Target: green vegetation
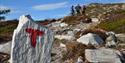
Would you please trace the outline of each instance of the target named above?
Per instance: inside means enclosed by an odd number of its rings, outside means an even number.
[[[101,28],[108,31],[113,31],[117,33],[125,33],[125,29],[124,31],[125,27],[125,19],[120,19],[122,20],[114,21],[108,21],[102,22],[98,25],[95,27]]]
[[[0,36],[2,34],[9,33],[13,32],[13,31],[16,27],[15,23],[14,25],[10,25],[2,27],[0,27]]]
[[[104,18],[105,20],[101,22],[101,23],[96,26],[98,28],[105,29],[103,30],[110,31],[114,31],[116,33],[125,33],[125,29],[124,31],[125,27],[125,10],[114,10],[110,12],[109,11],[109,16],[106,17],[109,19]]]
[[[0,22],[0,41],[6,41],[11,40],[14,29],[17,27],[17,22],[13,22],[11,21],[9,22]]]

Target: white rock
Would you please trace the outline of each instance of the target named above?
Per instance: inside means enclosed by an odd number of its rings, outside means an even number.
[[[78,32],[82,30],[80,29],[77,28],[73,29],[73,32]]]
[[[117,36],[116,38],[115,33],[111,32],[108,32],[107,35],[109,35],[106,39],[106,47],[113,47],[117,45]]]
[[[74,32],[72,31],[66,31],[67,34],[62,35],[64,34],[61,35],[55,35],[55,38],[62,40],[63,39],[67,40],[71,40],[75,39],[74,34]]]
[[[73,31],[67,31],[67,35],[71,36],[75,36],[74,35]]]
[[[67,51],[66,46],[65,44],[61,43],[60,44],[60,48],[61,48],[65,51]]]
[[[99,19],[97,18],[91,18],[92,20],[92,22],[99,22]]]
[[[32,21],[32,18],[28,15],[24,15],[20,17],[18,26],[14,31],[13,35],[12,44],[11,51],[12,49],[11,56],[11,62],[14,63],[50,63],[51,59],[51,48],[53,40],[53,36],[54,36],[52,31],[47,28],[47,27],[39,25]]]
[[[97,46],[103,43],[103,41],[98,35],[90,33],[87,34],[82,36],[78,39],[77,38],[77,42],[84,43],[82,44],[89,45],[87,44],[97,45]]]
[[[60,40],[64,39],[67,40],[71,40],[76,39],[72,36],[66,35],[55,35],[55,39],[56,38]]]
[[[66,45],[62,43],[60,43],[60,47],[65,48],[66,48]]]
[[[65,27],[69,25],[65,23],[60,23],[60,27]]]
[[[61,24],[61,21],[56,21],[58,22],[54,22],[48,25],[48,26],[53,27],[65,27],[69,25],[63,22]]]
[[[53,25],[51,26],[55,27],[59,27],[61,22],[56,22],[51,24]]]
[[[12,63],[11,59],[9,59],[8,62],[11,63]]]
[[[125,43],[125,34],[116,34],[117,39],[120,40],[120,41]]]
[[[10,54],[11,50],[11,41],[3,44],[0,44],[0,52]]]
[[[106,32],[106,35],[114,35],[116,34],[112,31],[108,32]]]
[[[83,59],[82,61],[83,57],[80,56],[80,58],[79,56],[76,63],[83,63]]]
[[[86,49],[85,51],[85,55],[86,59],[90,62],[103,63],[122,63],[118,55],[115,50],[111,49]]]

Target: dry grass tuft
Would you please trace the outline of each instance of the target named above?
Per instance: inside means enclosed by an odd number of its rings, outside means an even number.
[[[66,60],[71,59],[75,61],[76,61],[79,56],[82,56],[83,57],[83,61],[85,61],[85,49],[95,49],[95,47],[91,45],[87,46],[83,44],[75,42],[69,42],[66,44],[67,50],[67,52],[63,54],[63,60]]]
[[[10,55],[5,53],[0,52],[0,63],[7,63],[7,59],[8,61],[10,59]]]
[[[79,24],[79,23],[89,17],[81,15],[79,16],[68,16],[64,17],[63,23],[64,22],[65,22],[71,25]]]

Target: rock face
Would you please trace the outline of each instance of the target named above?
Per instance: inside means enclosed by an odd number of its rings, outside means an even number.
[[[120,59],[115,50],[109,49],[96,49],[94,50],[90,49],[86,49],[85,52],[86,59],[90,62],[92,62],[96,63],[94,62],[99,63],[122,63],[120,60]]]
[[[78,42],[82,43],[86,45],[90,44],[95,45],[99,45],[103,43],[103,41],[98,35],[90,33],[87,34],[82,36],[78,39],[77,38],[77,42]]]
[[[18,26],[14,31],[12,42],[12,47],[11,58],[11,62],[14,63],[50,63],[51,59],[51,50],[53,39],[53,32],[46,27],[44,26],[39,25],[34,22],[33,21],[29,15],[24,15],[20,17]]]

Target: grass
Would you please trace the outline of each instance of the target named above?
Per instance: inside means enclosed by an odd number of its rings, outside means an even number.
[[[87,16],[80,15],[78,16],[68,16],[64,17],[63,22],[67,23],[71,25],[79,24],[81,20],[85,20],[83,19],[87,18]]]
[[[122,19],[117,21],[112,21],[108,22],[110,21],[102,22],[95,27],[99,28],[109,31],[113,31],[117,33],[125,33],[124,27],[125,25],[125,19]]]
[[[66,59],[71,60],[73,60],[74,63],[78,58],[80,56],[82,56],[84,58],[81,60],[85,61],[86,60],[85,57],[85,49],[95,49],[95,47],[91,45],[87,46],[83,44],[76,42],[70,42],[66,43],[67,52],[63,53],[63,60],[68,60]]]
[[[11,40],[14,29],[17,27],[17,22],[0,22],[0,40],[1,42],[6,41],[7,41]]]
[[[15,23],[14,25],[9,25],[2,27],[0,27],[0,36],[2,34],[9,33],[13,32],[16,27]]]
[[[125,27],[125,10],[121,10],[117,11],[113,11],[109,17],[109,19],[105,21],[102,22],[95,27],[99,28],[109,31],[114,31],[116,33],[125,33],[125,29],[124,31]]]

